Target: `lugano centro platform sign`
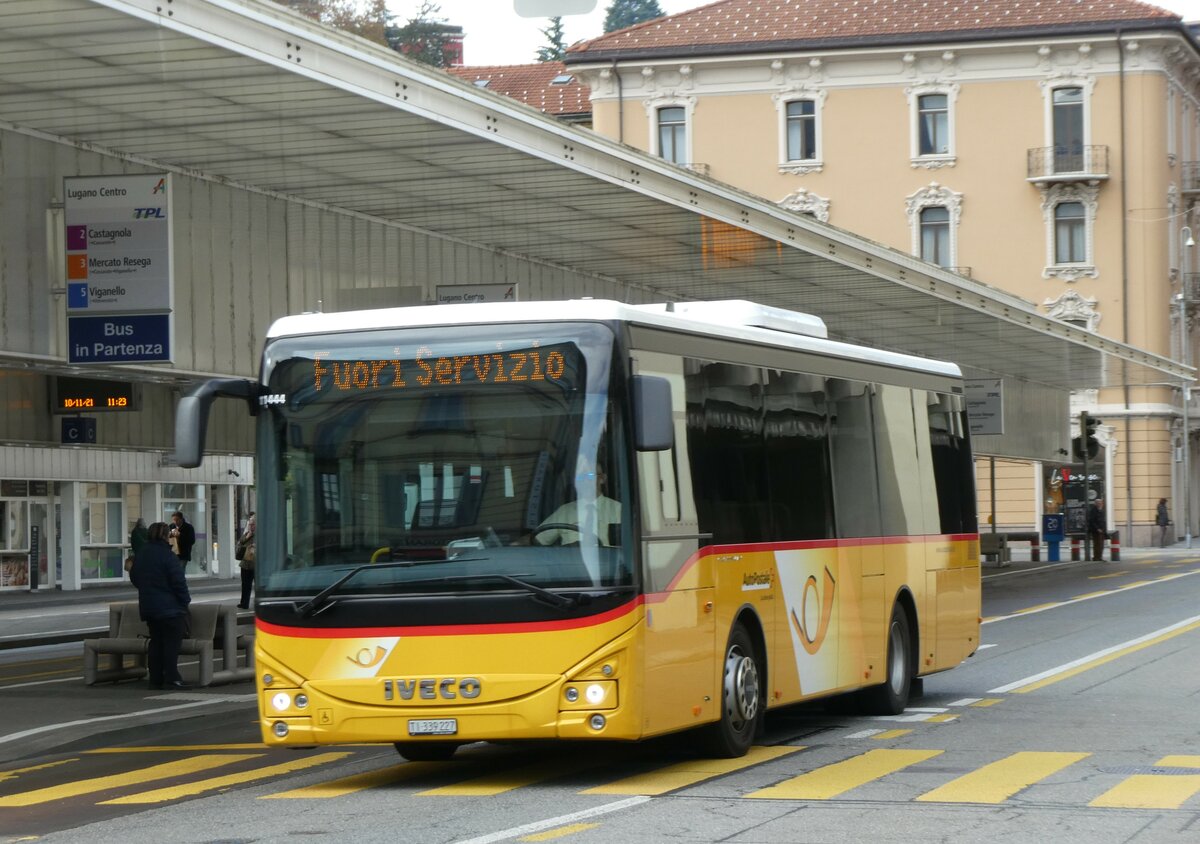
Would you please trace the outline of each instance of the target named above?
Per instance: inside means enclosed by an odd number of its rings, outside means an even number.
[[[172,277],[170,209],[170,180],[168,174],[144,174],[64,178],[67,281],[68,361],[77,364],[99,364],[172,361]]]

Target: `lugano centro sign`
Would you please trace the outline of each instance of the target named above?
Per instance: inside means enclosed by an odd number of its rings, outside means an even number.
[[[172,360],[171,325],[173,301],[170,210],[170,179],[166,173],[65,178],[64,185],[68,343],[68,361],[80,364],[97,363],[168,362]]]

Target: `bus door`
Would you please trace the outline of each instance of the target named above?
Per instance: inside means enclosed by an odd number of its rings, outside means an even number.
[[[716,719],[721,693],[716,687],[716,640],[713,584],[710,567],[699,559],[699,550],[705,543],[699,532],[687,459],[684,385],[681,359],[659,354],[641,353],[635,361],[638,373],[666,377],[671,383],[676,446],[670,450],[638,454],[642,576],[647,605],[644,638],[643,731],[647,736]]]

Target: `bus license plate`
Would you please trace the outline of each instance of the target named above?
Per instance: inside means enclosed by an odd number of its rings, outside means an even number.
[[[452,735],[457,733],[457,719],[413,719],[408,721],[408,731],[410,735]]]

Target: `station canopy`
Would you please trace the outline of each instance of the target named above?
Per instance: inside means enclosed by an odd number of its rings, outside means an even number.
[[[579,128],[352,36],[332,30],[265,0],[5,0],[0,5],[0,126],[63,140],[124,158],[374,218],[574,270],[597,278],[596,296],[627,287],[644,301],[740,298],[819,315],[837,339],[957,362],[968,372],[1018,379],[1058,390],[1191,381],[1192,368],[1049,318],[1031,303]]]

